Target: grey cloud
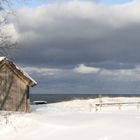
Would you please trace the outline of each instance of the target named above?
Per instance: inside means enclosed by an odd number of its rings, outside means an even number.
[[[45,68],[25,67],[24,70],[25,70],[31,74],[38,82],[38,86],[31,91],[34,93],[83,93],[87,94],[88,93],[92,94],[96,93],[105,94],[103,93],[110,94],[115,94],[113,93],[122,94],[139,93],[140,90],[139,85],[140,75],[139,77],[140,71],[140,70],[139,66],[133,69],[125,69],[117,70],[119,69],[114,70],[104,69],[92,67],[87,66],[82,64],[72,69],[63,69]]]
[[[139,93],[140,91],[139,83],[140,77],[139,78],[140,71],[139,67],[140,59],[139,51],[140,53],[140,38],[139,40],[140,32],[140,11],[139,9],[140,5],[139,1],[136,1],[121,5],[109,6],[105,6],[89,2],[74,1],[63,3],[46,5],[35,9],[28,8],[17,10],[17,14],[16,18],[12,18],[9,20],[13,21],[20,36],[19,44],[16,51],[13,55],[16,62],[23,66],[26,71],[38,82],[38,86],[30,92],[37,93],[102,93]],[[81,67],[77,64],[83,64],[83,67]]]
[[[18,11],[17,15],[18,19],[16,23],[19,33],[21,36],[21,41],[19,45],[20,46],[15,55],[15,59],[20,63],[29,63],[37,65],[43,64],[58,65],[72,65],[84,63],[91,64],[109,62],[113,62],[119,64],[120,62],[128,64],[134,63],[134,65],[139,63],[140,57],[139,53],[140,49],[139,45],[140,43],[139,37],[140,35],[140,31],[139,6],[140,6],[139,2],[132,2],[127,4],[111,6],[106,6],[95,4],[91,2],[86,2],[75,1],[62,4],[52,4],[40,7],[36,9],[23,9]]]
[[[33,67],[23,67],[24,70],[29,73],[38,76],[45,76],[49,77],[54,78],[54,77],[59,79],[60,78],[67,77],[76,76],[74,77],[85,75],[89,75],[95,77],[97,76],[102,77],[109,79],[119,80],[124,81],[125,79],[129,80],[138,81],[140,80],[140,67],[138,66],[134,67],[136,68],[128,69],[108,69],[95,67],[87,66],[84,64],[80,64],[73,68],[69,69],[60,69],[44,67],[45,68]]]

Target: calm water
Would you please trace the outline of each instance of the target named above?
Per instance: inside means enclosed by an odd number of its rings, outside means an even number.
[[[30,99],[32,104],[33,101],[39,101],[44,100],[48,102],[49,103],[54,103],[59,102],[72,100],[77,99],[92,99],[96,98],[100,96],[105,97],[140,97],[140,94],[105,94],[101,95],[97,94],[30,94]]]

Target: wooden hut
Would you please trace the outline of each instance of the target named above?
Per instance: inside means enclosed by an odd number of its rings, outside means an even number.
[[[27,74],[22,70],[16,66],[13,62],[5,57],[0,57],[0,110],[13,111],[29,112],[30,110],[29,90],[29,87],[32,87],[36,85],[36,82]]]

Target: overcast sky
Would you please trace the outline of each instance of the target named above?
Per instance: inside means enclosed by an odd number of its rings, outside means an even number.
[[[17,34],[19,39],[17,49],[13,54],[14,60],[38,82],[38,86],[31,91],[34,93],[140,93],[140,17],[140,0],[70,0],[46,0],[36,1],[36,2],[32,1],[21,4],[16,4],[16,16],[10,18],[9,20],[13,26]]]

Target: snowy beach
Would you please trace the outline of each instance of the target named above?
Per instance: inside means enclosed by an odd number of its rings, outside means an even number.
[[[44,105],[33,105],[31,113],[23,114],[25,113],[11,113],[5,117],[6,112],[1,112],[0,119],[0,139],[3,140],[19,140],[17,139],[24,140],[125,140],[123,139],[130,140],[140,140],[140,109],[135,105],[122,105],[121,109],[117,106],[102,106],[101,110],[95,111],[94,105],[92,109],[90,108],[92,103],[95,104],[100,99],[91,99],[89,100],[76,100],[64,102],[50,104]],[[140,98],[104,98],[102,102],[125,102],[136,101],[136,102],[140,101]]]

